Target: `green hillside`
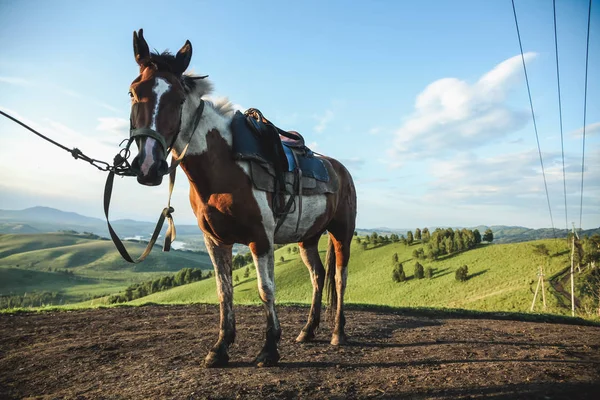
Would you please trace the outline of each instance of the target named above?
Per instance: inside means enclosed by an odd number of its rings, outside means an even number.
[[[432,267],[435,271],[432,279],[411,279],[415,261],[412,256],[413,250],[419,248],[419,243],[408,247],[398,242],[364,250],[353,241],[346,296],[347,303],[371,304],[408,307],[413,306],[457,308],[496,311],[529,311],[537,279],[537,267],[544,261],[546,278],[560,271],[569,263],[568,247],[564,240],[543,240],[533,242],[482,246],[472,250],[447,256],[436,261],[418,260],[425,268]],[[276,251],[276,295],[278,303],[310,303],[312,291],[308,272],[297,254],[289,253],[287,247],[296,245],[289,245]],[[150,302],[162,303],[217,302],[214,278],[151,295],[132,303],[139,304]],[[260,303],[257,290],[255,268],[251,268],[250,278],[243,279],[244,268],[234,272],[240,280],[235,287],[235,303]],[[392,255],[397,253],[409,278],[407,282],[397,283],[392,280]],[[547,312],[563,314],[568,312],[559,302],[550,285],[546,283]],[[546,244],[552,256],[545,261],[533,253],[533,244]],[[469,279],[465,282],[457,282],[454,275],[457,268],[466,264],[469,269]],[[321,240],[322,259],[324,257],[326,239]],[[535,310],[541,310],[541,302]],[[279,261],[283,255],[285,262]]]
[[[47,233],[43,234],[13,234],[0,235],[0,295],[21,295],[33,291],[62,292],[66,302],[80,301],[89,297],[114,293],[124,289],[129,284],[171,274],[188,267],[212,270],[212,265],[207,254],[179,251],[163,252],[157,246],[143,263],[135,265],[128,263],[121,258],[111,241],[97,239],[94,235],[87,235],[67,233]],[[127,241],[126,246],[132,255],[140,255],[146,244]]]

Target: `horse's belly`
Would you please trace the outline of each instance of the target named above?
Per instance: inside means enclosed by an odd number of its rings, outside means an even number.
[[[327,195],[314,195],[312,196],[303,196],[301,213],[299,213],[300,209],[300,205],[298,196],[296,196],[295,209],[292,205],[293,212],[286,216],[274,236],[274,242],[280,244],[302,241],[322,232],[330,219],[327,214]],[[290,197],[286,196],[286,203]]]

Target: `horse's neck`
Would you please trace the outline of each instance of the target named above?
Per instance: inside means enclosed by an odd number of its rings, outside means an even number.
[[[196,128],[192,130],[196,113],[200,102],[198,98],[198,101],[187,101],[182,112],[182,119],[181,123],[182,129],[172,151],[175,157],[179,158],[186,146],[188,146],[181,164],[189,179],[194,181],[201,180],[210,187],[213,180],[220,179],[218,175],[219,171],[206,165],[201,168],[196,168],[196,164],[191,160],[206,159],[200,156],[210,151],[221,156],[220,158],[224,158],[224,153],[228,153],[231,151],[232,139],[232,134],[230,130],[231,117],[224,116],[220,113],[209,103],[205,103],[202,116]],[[215,135],[221,136],[222,140],[218,140],[218,148],[215,148]],[[233,164],[233,157],[228,157]],[[195,175],[193,180],[191,174]],[[220,162],[226,161],[221,159]]]
[[[230,147],[232,143],[232,135],[230,129],[231,118],[222,115],[214,109],[210,103],[205,103],[201,118],[196,128],[192,131],[193,126],[197,111],[201,101],[198,99],[195,101],[186,101],[182,114],[182,119],[181,123],[182,129],[173,149],[176,156],[179,156],[185,147],[188,146],[186,155],[201,154],[208,151],[207,144],[207,134],[215,129]]]

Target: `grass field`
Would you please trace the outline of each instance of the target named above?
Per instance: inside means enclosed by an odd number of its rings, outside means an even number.
[[[436,261],[420,260],[421,265],[435,269],[433,279],[413,279],[414,260],[411,253],[421,244],[407,246],[397,243],[364,250],[354,242],[349,268],[346,298],[347,303],[381,305],[396,307],[426,307],[459,308],[475,310],[524,312],[529,310],[537,281],[537,267],[544,262],[546,278],[558,272],[569,263],[568,247],[564,240],[542,240],[517,244],[483,245],[476,249],[442,258]],[[278,303],[310,303],[312,292],[308,271],[302,263],[298,254],[289,253],[287,247],[296,245],[289,245],[276,251],[276,295]],[[212,303],[217,301],[214,278],[137,299],[133,304],[206,302]],[[240,277],[235,287],[234,301],[239,304],[252,304],[259,303],[255,272],[252,266],[250,278],[243,278],[244,268],[233,272]],[[397,253],[410,280],[396,284],[392,279],[392,255]],[[562,307],[546,282],[547,313],[565,314],[569,311]],[[552,256],[545,260],[533,254],[533,244],[546,244]],[[456,281],[454,275],[457,268],[466,264],[469,269],[469,279],[465,282]],[[319,244],[324,258],[326,237]],[[535,310],[541,310],[541,301]],[[282,255],[286,261],[279,261]]]
[[[68,302],[80,301],[88,297],[111,294],[122,290],[130,284],[172,274],[183,268],[199,268],[212,270],[212,265],[206,254],[175,251],[164,253],[157,248],[149,255],[145,262],[136,265],[128,263],[121,258],[111,241],[94,239],[84,235],[65,233],[46,233],[44,234],[10,235],[0,235],[0,294],[22,294],[33,291],[62,292]],[[140,255],[145,247],[144,243],[126,242],[126,246],[132,255]]]
[[[424,267],[432,267],[435,273],[431,279],[414,279],[413,270],[415,262],[411,253],[423,245],[416,243],[410,246],[394,243],[364,249],[353,240],[346,295],[346,303],[396,307],[429,307],[489,311],[528,312],[537,282],[538,265],[544,265],[546,279],[564,269],[570,262],[569,248],[565,240],[546,239],[532,242],[481,245],[475,249],[443,257],[435,261],[418,260]],[[106,295],[121,291],[129,284],[173,273],[185,267],[212,269],[208,256],[185,252],[172,252],[168,255],[155,249],[144,263],[134,266],[121,260],[112,243],[108,241],[86,239],[80,235],[58,234],[36,235],[0,235],[0,281],[0,293],[22,293],[35,290],[62,291],[70,303],[83,307],[106,304],[105,299],[81,300],[95,296]],[[290,244],[276,251],[276,297],[278,303],[310,304],[312,291],[308,272],[297,252],[291,251],[297,244]],[[132,305],[151,303],[217,303],[217,298],[214,278],[160,292],[132,301]],[[259,304],[255,269],[250,265],[250,277],[243,278],[245,268],[234,271],[235,292],[234,299],[237,304]],[[565,300],[546,282],[545,292],[549,313],[565,315],[569,313]],[[409,281],[397,283],[392,280],[392,257],[396,252]],[[469,279],[465,282],[455,281],[455,270],[462,265],[468,265]],[[535,244],[546,244],[551,256],[543,259],[533,251]],[[141,253],[144,245],[137,243],[127,243],[133,253]],[[323,237],[320,243],[321,255],[324,259],[327,237]],[[535,310],[541,312],[541,295]],[[74,275],[64,274],[65,270],[72,271]]]

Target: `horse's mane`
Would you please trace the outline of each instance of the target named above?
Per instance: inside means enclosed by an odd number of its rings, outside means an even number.
[[[184,73],[181,78],[183,85],[188,95],[200,98],[210,95],[213,90],[213,86],[211,82],[204,77],[191,73]],[[173,72],[173,65],[175,61],[175,56],[167,50],[160,53],[156,51],[151,53],[149,63],[154,64],[159,71],[164,71]],[[236,106],[225,97],[211,99],[204,99],[206,103],[214,109],[218,113],[226,117],[232,117],[236,110]]]

